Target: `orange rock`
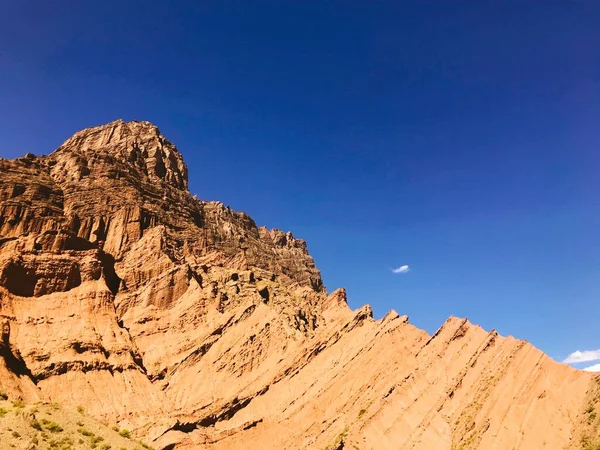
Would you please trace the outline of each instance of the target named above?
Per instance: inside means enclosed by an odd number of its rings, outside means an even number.
[[[562,449],[598,438],[597,423],[589,419],[589,405],[600,399],[594,392],[599,382],[591,375],[557,363],[526,342],[489,333],[463,319],[451,317],[432,337],[411,325],[407,318],[393,311],[376,321],[368,304],[352,312],[342,288],[328,295],[305,242],[281,231],[258,227],[247,214],[234,211],[220,203],[199,201],[188,192],[187,168],[179,151],[150,122],[116,122],[78,132],[50,155],[0,161],[0,315],[4,321],[0,348],[0,389],[28,400],[52,400],[73,407],[81,405],[96,418],[122,424],[158,448],[255,449],[476,449]]]

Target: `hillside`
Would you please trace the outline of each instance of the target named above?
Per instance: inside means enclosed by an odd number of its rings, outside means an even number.
[[[124,429],[158,449],[488,449],[594,449],[598,448],[598,378],[553,361],[529,343],[484,330],[465,319],[450,317],[432,337],[410,324],[408,318],[393,311],[376,321],[368,304],[352,312],[343,289],[328,293],[304,241],[282,231],[258,227],[247,214],[234,211],[220,203],[199,200],[188,192],[188,171],[181,153],[150,122],[116,122],[80,131],[48,156],[29,155],[0,163],[0,316],[4,323],[0,348],[0,390],[29,404],[46,401],[72,412],[82,405],[89,418]]]
[[[119,429],[116,425],[109,428],[108,424],[102,424],[87,416],[83,407],[72,410],[64,409],[56,403],[51,404],[39,402],[29,405],[18,399],[11,400],[6,393],[0,392],[0,442],[1,448],[10,448],[34,450],[52,449],[67,450],[91,449],[108,450],[114,449],[121,450],[153,450],[146,442],[133,440],[128,429]]]

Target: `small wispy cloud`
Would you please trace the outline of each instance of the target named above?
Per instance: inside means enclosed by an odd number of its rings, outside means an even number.
[[[596,364],[591,366],[590,366],[583,369],[584,371],[593,372],[600,372],[600,364]]]
[[[600,349],[596,350],[584,351],[576,351],[567,356],[567,357],[563,362],[568,364],[575,363],[580,363],[600,360]]]
[[[392,272],[396,274],[404,274],[410,271],[410,269],[409,265],[403,265],[391,270],[393,271]]]

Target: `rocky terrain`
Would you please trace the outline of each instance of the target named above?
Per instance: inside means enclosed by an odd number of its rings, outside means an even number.
[[[0,449],[48,449],[71,450],[96,449],[101,450],[152,450],[151,446],[142,441],[135,440],[128,429],[122,429],[115,425],[109,427],[108,423],[100,423],[87,415],[83,407],[71,410],[62,408],[59,404],[38,402],[34,404],[27,404],[20,399],[11,400],[6,393],[0,391]]]
[[[156,449],[501,449],[599,449],[600,377],[555,362],[528,343],[481,329],[464,319],[450,317],[433,336],[411,325],[408,318],[393,311],[376,321],[368,304],[352,312],[343,289],[328,293],[304,241],[281,231],[258,227],[247,214],[234,211],[220,203],[202,201],[189,194],[187,168],[180,152],[150,122],[116,122],[80,131],[48,156],[26,155],[20,159],[0,161],[0,390],[16,401],[58,404],[65,412],[85,408],[86,417],[130,431],[132,439],[143,440]],[[0,434],[8,427],[0,417]],[[30,448],[48,448],[41,441]]]

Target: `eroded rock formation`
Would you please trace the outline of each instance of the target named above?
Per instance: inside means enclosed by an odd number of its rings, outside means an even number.
[[[116,122],[78,132],[51,154],[0,161],[0,314],[4,328],[0,345],[0,388],[29,400],[43,399],[74,407],[81,405],[98,419],[117,422],[162,449],[283,449],[388,449],[546,449],[581,448],[581,442],[598,438],[597,423],[585,417],[590,404],[597,401],[597,380],[588,374],[554,362],[530,344],[485,331],[463,319],[451,318],[432,336],[410,324],[407,318],[392,311],[380,320],[374,320],[369,305],[354,311],[348,308],[344,289],[327,294],[305,242],[281,231],[257,227],[248,214],[236,212],[220,203],[200,201],[189,193],[187,167],[177,149],[150,122]]]

